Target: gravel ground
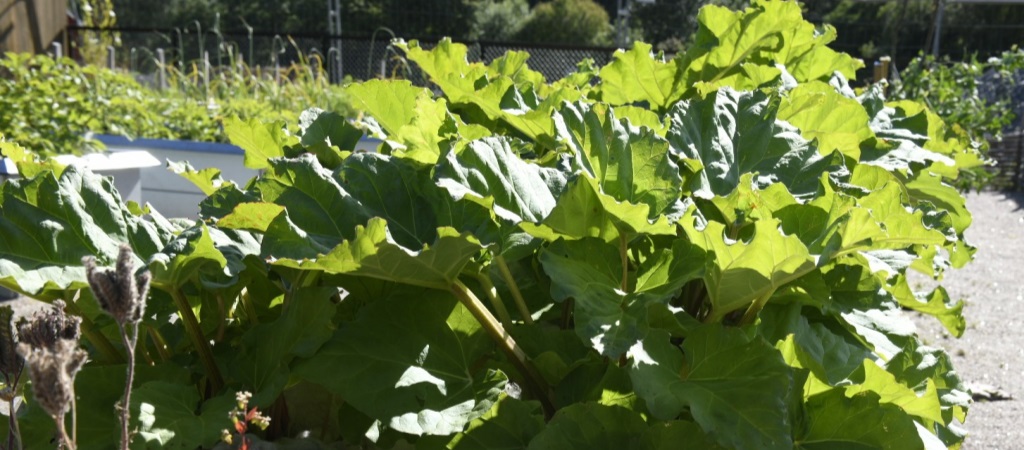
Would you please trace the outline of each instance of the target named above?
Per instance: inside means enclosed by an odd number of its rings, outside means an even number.
[[[949,352],[962,379],[971,386],[988,385],[1014,398],[1008,400],[975,402],[969,411],[966,426],[970,433],[963,450],[990,449],[1024,449],[1024,428],[1020,423],[1024,416],[1024,306],[1024,193],[983,192],[969,195],[967,205],[975,220],[966,233],[967,241],[979,248],[974,261],[962,269],[949,271],[942,282],[952,299],[962,299],[967,303],[964,311],[968,327],[960,340],[948,334],[936,320],[921,316],[915,318],[921,338],[928,344],[945,348]]]

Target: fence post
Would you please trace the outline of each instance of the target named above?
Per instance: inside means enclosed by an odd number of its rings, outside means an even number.
[[[115,47],[111,46],[107,46],[107,65],[110,70],[116,70],[116,52]]]
[[[63,47],[61,43],[57,42],[53,42],[52,45],[53,51],[53,55],[54,59],[61,59],[63,56]]]
[[[157,76],[158,74],[158,88],[161,90],[165,90],[167,87],[166,57],[164,48],[158,48],[156,51],[159,66]]]
[[[1022,165],[1024,165],[1024,131],[1018,129],[1016,134],[1017,140],[1016,162],[1014,168],[1012,187],[1013,191],[1018,191],[1021,189],[1022,175]]]
[[[209,51],[203,51],[203,70],[204,70],[203,74],[204,85],[206,88],[208,95],[209,91],[210,69]]]

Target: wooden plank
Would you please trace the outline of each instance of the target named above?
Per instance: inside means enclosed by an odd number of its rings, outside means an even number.
[[[62,0],[0,0],[0,51],[27,52],[41,53],[47,51],[50,45],[60,34],[65,28],[67,21],[66,1]]]

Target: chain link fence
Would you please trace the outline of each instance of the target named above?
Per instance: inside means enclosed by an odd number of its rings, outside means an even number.
[[[342,37],[316,33],[283,35],[205,30],[195,25],[185,28],[163,29],[124,28],[106,29],[73,26],[68,28],[67,56],[79,59],[85,54],[95,55],[97,51],[82,52],[83,46],[112,44],[113,50],[100,60],[85,61],[89,63],[109,65],[136,73],[143,79],[152,78],[161,66],[159,55],[163,54],[163,64],[187,72],[202,71],[206,65],[216,68],[244,62],[251,68],[258,67],[269,73],[277,73],[283,68],[307,65],[313,70],[323,69],[335,83],[345,79],[362,80],[377,78],[404,78],[423,86],[429,85],[425,75],[396,48],[391,43],[392,36]],[[573,72],[581,61],[590,59],[599,66],[609,63],[615,48],[524,44],[480,41],[466,43],[468,61],[488,64],[511,49],[530,53],[529,66],[544,75],[549,82],[558,80]],[[420,40],[420,45],[427,50],[436,46],[436,40]]]

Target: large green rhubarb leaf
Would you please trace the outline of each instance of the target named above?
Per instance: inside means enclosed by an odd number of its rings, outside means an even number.
[[[481,417],[472,421],[464,432],[458,434],[447,444],[447,448],[453,450],[525,450],[534,437],[541,432],[545,425],[543,414],[539,403],[523,401],[509,397],[503,397],[493,408]]]
[[[544,168],[520,159],[511,148],[509,140],[500,136],[472,141],[460,152],[450,152],[438,165],[435,171],[436,184],[443,188],[456,200],[467,198],[493,209],[496,216],[513,225],[524,221],[538,222],[544,219],[555,206],[557,198],[565,188],[566,180],[562,172],[554,169]]]
[[[339,173],[346,191],[359,201],[367,216],[385,218],[388,222],[392,238],[398,243],[410,249],[415,249],[433,241],[437,235],[436,230],[436,221],[422,188],[426,177],[426,171],[416,169],[399,159],[377,154],[365,153],[358,153],[352,155],[345,160]]]
[[[482,113],[486,121],[498,122],[508,126],[514,134],[536,142],[552,143],[553,129],[552,110],[563,101],[574,101],[581,97],[581,91],[567,87],[549,89],[538,93],[533,83],[537,81],[535,76],[509,74],[508,68],[518,66],[514,62],[510,65],[508,60],[487,67],[479,63],[468,63],[466,46],[443,39],[431,51],[424,50],[417,41],[397,44],[409,59],[417,64],[444,93],[453,109],[469,115]]]
[[[371,80],[364,83],[353,83],[346,92],[354,98],[359,106],[377,121],[386,134],[376,136],[387,141],[396,154],[429,164],[435,163],[442,152],[441,142],[446,140],[444,127],[448,125],[452,126],[448,131],[455,132],[453,120],[449,117],[445,100],[441,99],[435,100],[429,90],[414,86],[407,80]]]
[[[815,80],[825,81],[837,71],[847,78],[854,78],[856,70],[863,67],[863,63],[845,54],[838,53],[825,46],[835,38],[835,30],[828,26],[822,31],[810,23],[803,20],[800,5],[794,2],[779,2],[761,1],[742,11],[732,11],[727,8],[713,5],[702,8],[698,16],[699,28],[693,43],[679,59],[685,87],[698,82],[739,87],[754,87],[751,82],[760,78],[751,76],[755,71],[742,66],[770,67],[774,64],[781,64],[800,82]]]
[[[687,215],[682,220],[684,229],[692,241],[707,252],[714,252],[715,257],[710,264],[704,278],[712,304],[711,320],[717,320],[734,311],[745,308],[756,302],[761,308],[776,290],[788,282],[795,280],[815,269],[816,261],[807,248],[796,236],[786,236],[779,229],[779,220],[773,219],[755,221],[753,235],[746,241],[737,240],[735,236],[727,236],[725,225],[710,221],[705,228],[699,231],[692,226],[692,216]]]
[[[598,239],[588,238],[574,241],[559,240],[549,246],[540,257],[544,269],[551,279],[551,295],[555,300],[562,301],[571,298],[575,300],[575,324],[578,335],[600,353],[616,359],[644,337],[650,329],[647,320],[648,307],[652,304],[665,304],[676,295],[685,283],[700,276],[703,271],[706,259],[702,250],[682,240],[677,240],[671,249],[663,249],[650,257],[642,268],[635,286],[631,286],[628,273],[623,272],[623,262],[619,249]]]
[[[841,387],[813,396],[806,404],[806,422],[797,433],[793,448],[805,449],[868,448],[889,450],[906,449],[925,449],[911,417],[893,405],[880,404],[878,396],[872,393],[866,393],[850,397],[845,396]]]
[[[203,223],[196,227],[187,231],[169,243],[163,251],[155,255],[149,262],[149,269],[153,276],[153,284],[168,289],[178,289],[196,278],[203,271],[221,271],[226,267],[228,262],[223,253],[218,249],[209,229]]]
[[[665,62],[651,55],[652,48],[650,44],[638,42],[629,50],[617,50],[612,56],[612,61],[600,70],[602,100],[612,105],[627,105],[645,102],[652,110],[665,111],[681,97],[683,93],[677,89],[677,61]]]
[[[488,412],[498,400],[506,381],[504,374],[490,370],[477,370],[475,366],[479,358],[491,351],[491,344],[477,321],[449,292],[408,289],[397,289],[363,308],[355,319],[342,325],[330,340],[310,359],[295,365],[294,376],[320,384],[344,398],[346,402],[370,417],[397,431],[417,435],[449,435],[463,431],[467,424]]]
[[[290,218],[310,239],[328,248],[332,247],[342,240],[351,237],[357,225],[365,224],[370,216],[355,197],[346,191],[341,182],[331,171],[324,168],[314,156],[308,154],[296,159],[277,159],[270,161],[271,166],[269,171],[255,181],[253,185],[263,201],[274,203],[286,207]]]
[[[436,230],[438,238],[430,247],[424,247],[414,251],[397,244],[389,237],[388,222],[379,218],[373,218],[364,226],[355,227],[353,239],[344,241],[326,253],[304,259],[277,259],[273,265],[309,270],[319,270],[333,274],[346,274],[371,277],[406,284],[438,289],[448,289],[466,264],[483,249],[478,240],[467,234],[460,234],[452,228],[440,228]],[[287,217],[283,214],[276,222],[286,221]]]
[[[836,92],[835,88],[823,82],[811,82],[797,87],[786,94],[778,112],[778,118],[789,122],[800,129],[801,135],[808,140],[816,139],[821,152],[828,153],[837,150],[854,160],[860,160],[862,143],[874,137],[874,133],[869,127],[869,117],[863,106],[854,99],[848,98]]]
[[[138,432],[136,439],[146,443],[147,448],[191,448],[212,446],[218,442],[228,413],[236,404],[233,394],[226,394],[210,400],[202,404],[202,409],[198,408],[200,402],[199,393],[191,386],[160,381],[152,381],[132,390],[132,421],[137,422]]]
[[[109,177],[103,177],[72,165],[60,173],[45,171],[33,178],[13,180],[4,183],[0,205],[0,284],[42,298],[58,296],[66,289],[76,290],[86,286],[82,257],[96,256],[102,264],[112,264],[117,258],[120,245],[129,244],[139,258],[147,258],[161,249],[170,236],[160,227],[133,214],[120,198]]]
[[[681,420],[673,420],[654,424],[643,435],[639,446],[639,450],[719,450],[723,449],[697,425],[693,422]]]
[[[704,198],[727,195],[735,189],[742,174],[753,172],[760,174],[756,181],[762,185],[778,182],[785,184],[791,193],[798,196],[814,194],[823,173],[834,172],[834,176],[841,176],[845,170],[841,157],[820,155],[815,146],[799,135],[798,130],[787,124],[776,120],[778,101],[760,92],[737,92],[728,87],[708,94],[705,98],[679,102],[669,113],[670,126],[667,135],[673,151],[684,158],[697,162],[702,169],[690,182],[689,187],[696,196]]]
[[[252,392],[254,404],[272,404],[286,387],[290,373],[290,364],[294,358],[311,358],[322,344],[332,337],[334,327],[332,320],[336,308],[329,299],[339,291],[333,287],[297,288],[290,302],[273,322],[261,323],[250,328],[242,335],[233,361],[228,367],[233,377]]]
[[[637,393],[645,401],[653,417],[665,420],[676,418],[685,411],[717,442],[727,448],[789,449],[793,447],[788,411],[793,379],[792,372],[778,352],[762,339],[749,340],[740,329],[712,325],[691,330],[682,347],[683,352],[669,342],[668,332],[654,331],[629,353],[633,360],[630,375]]]
[[[652,222],[647,218],[652,216],[650,207],[646,204],[636,204],[618,201],[614,198],[601,192],[598,181],[585,174],[580,174],[563,193],[550,213],[540,224],[525,222],[520,225],[525,231],[536,237],[551,241],[564,237],[570,239],[577,239],[585,237],[597,237],[608,242],[620,239],[629,240],[638,234],[667,235],[675,235],[675,228],[664,215],[660,215]]]
[[[611,110],[599,105],[591,106],[582,102],[564,104],[554,117],[558,139],[568,145],[575,155],[579,165],[599,182],[602,191],[619,201],[649,205],[651,220],[679,201],[682,181],[677,164],[671,159],[668,142],[651,129],[632,126],[628,121],[618,119]]]
[[[559,410],[548,424],[529,445],[528,450],[552,450],[575,449],[615,450],[634,448],[647,427],[641,415],[624,407],[610,406],[593,403],[578,403]]]

